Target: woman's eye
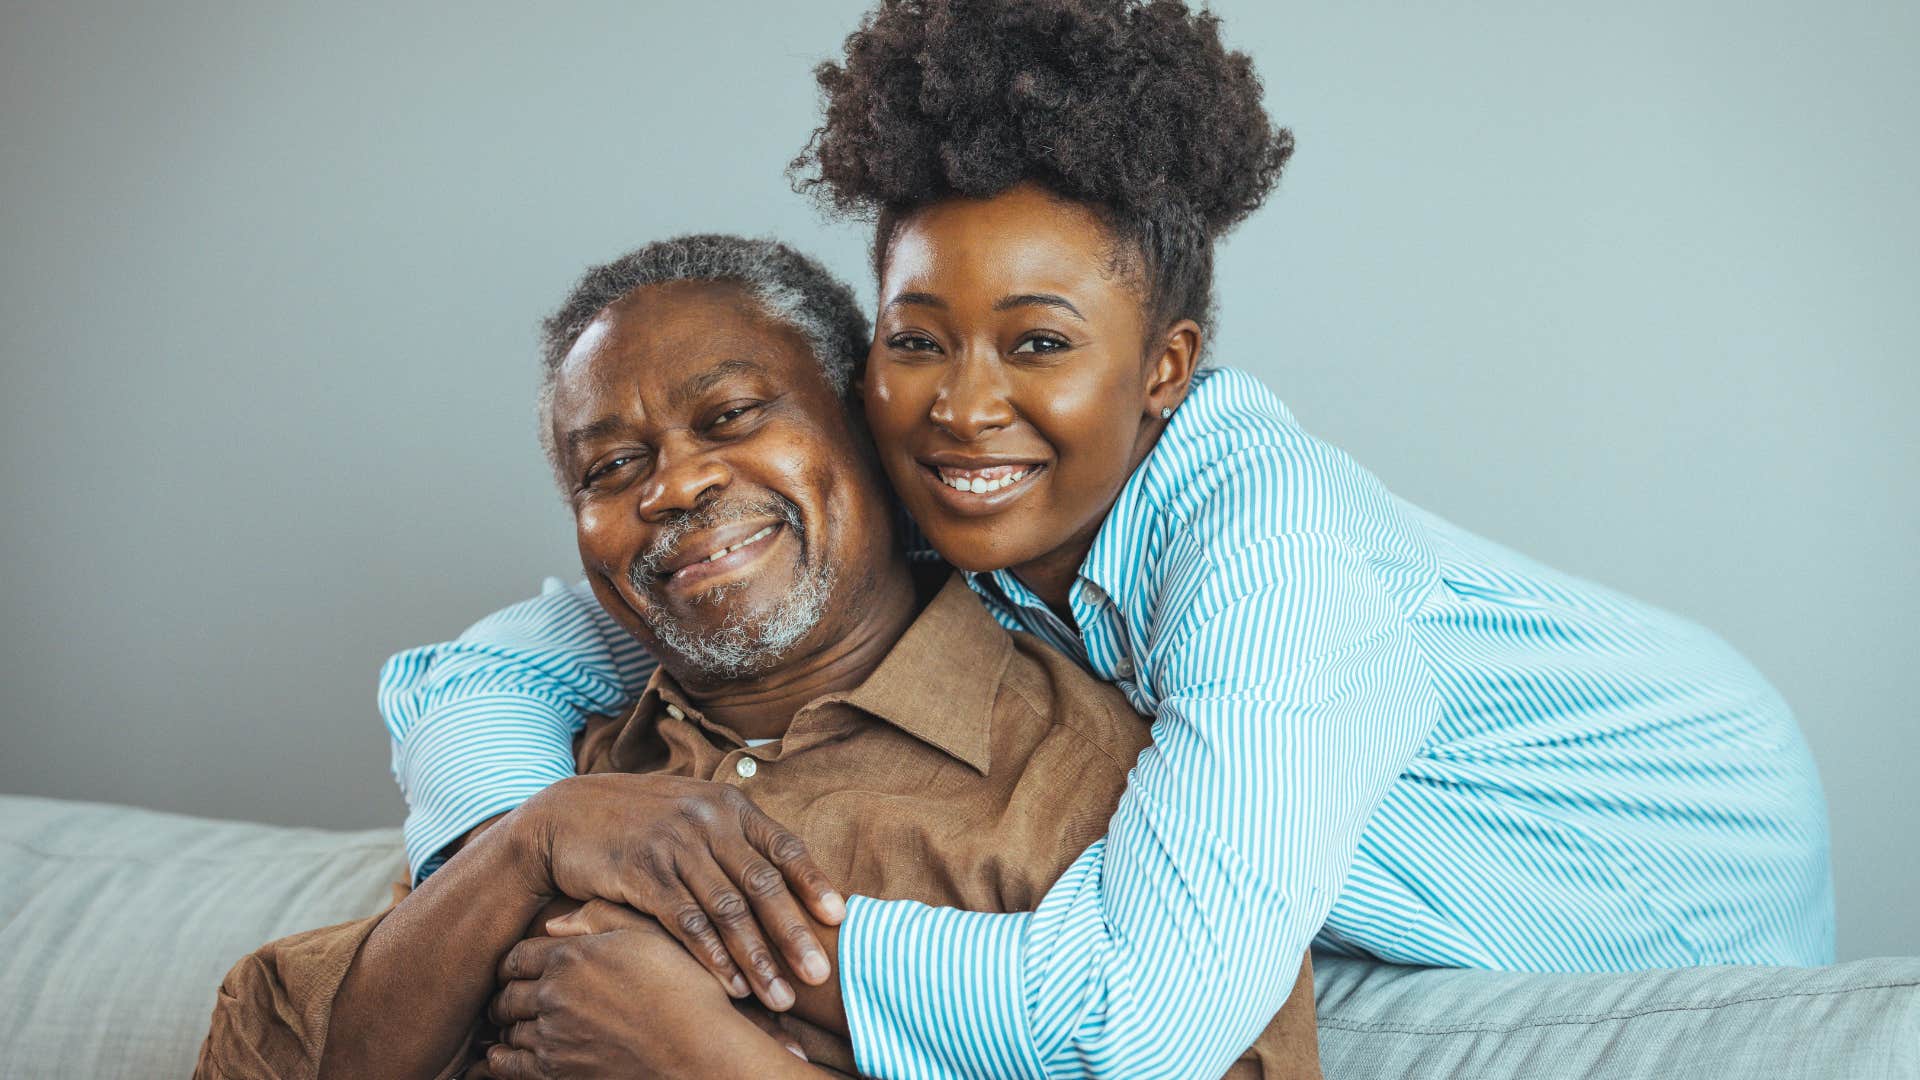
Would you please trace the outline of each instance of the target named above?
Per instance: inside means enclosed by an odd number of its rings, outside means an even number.
[[[924,352],[937,350],[938,345],[930,338],[921,334],[906,333],[894,336],[888,340],[889,347],[903,351],[916,352]]]
[[[1012,350],[1014,354],[1044,354],[1060,351],[1070,347],[1069,343],[1062,339],[1048,335],[1034,335],[1023,340]]]
[[[739,406],[725,410],[715,417],[711,423],[710,427],[718,427],[726,424],[749,412],[754,406]]]

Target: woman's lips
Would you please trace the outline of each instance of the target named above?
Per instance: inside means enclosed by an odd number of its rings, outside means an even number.
[[[1021,463],[1001,464],[972,468],[921,462],[919,471],[937,501],[954,513],[973,515],[997,512],[1018,499],[1034,486],[1037,478],[1047,467],[1040,463]]]

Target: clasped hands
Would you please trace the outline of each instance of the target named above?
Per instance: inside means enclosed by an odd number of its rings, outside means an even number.
[[[599,774],[572,778],[550,787],[497,825],[512,830],[526,886],[534,896],[571,897],[585,906],[545,922],[546,935],[518,943],[499,964],[500,988],[488,1010],[504,1039],[488,1050],[488,1068],[504,1080],[546,1080],[559,1077],[764,1075],[805,1058],[766,1011],[745,1000],[750,994],[770,1010],[786,1010],[797,998],[785,972],[813,987],[829,982],[833,968],[814,924],[837,925],[846,905],[800,840],[729,785],[656,774]]]

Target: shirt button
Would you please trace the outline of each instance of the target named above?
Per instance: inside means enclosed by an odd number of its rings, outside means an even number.
[[[1129,659],[1121,658],[1115,665],[1116,675],[1121,678],[1131,678],[1135,672],[1132,664]]]
[[[742,779],[749,779],[757,774],[757,761],[753,757],[743,756],[736,761],[736,773]]]
[[[677,721],[685,719],[684,713],[676,706],[672,704],[667,704],[665,708],[666,713],[672,718]]]

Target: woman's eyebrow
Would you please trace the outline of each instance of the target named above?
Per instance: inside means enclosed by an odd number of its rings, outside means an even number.
[[[888,309],[901,306],[925,306],[943,310],[947,308],[947,304],[940,298],[930,293],[922,292],[903,292],[896,295],[885,304]]]
[[[1061,310],[1084,322],[1086,317],[1068,300],[1056,294],[1038,293],[1008,295],[996,302],[993,309],[997,312],[1025,306],[1044,306]]]

